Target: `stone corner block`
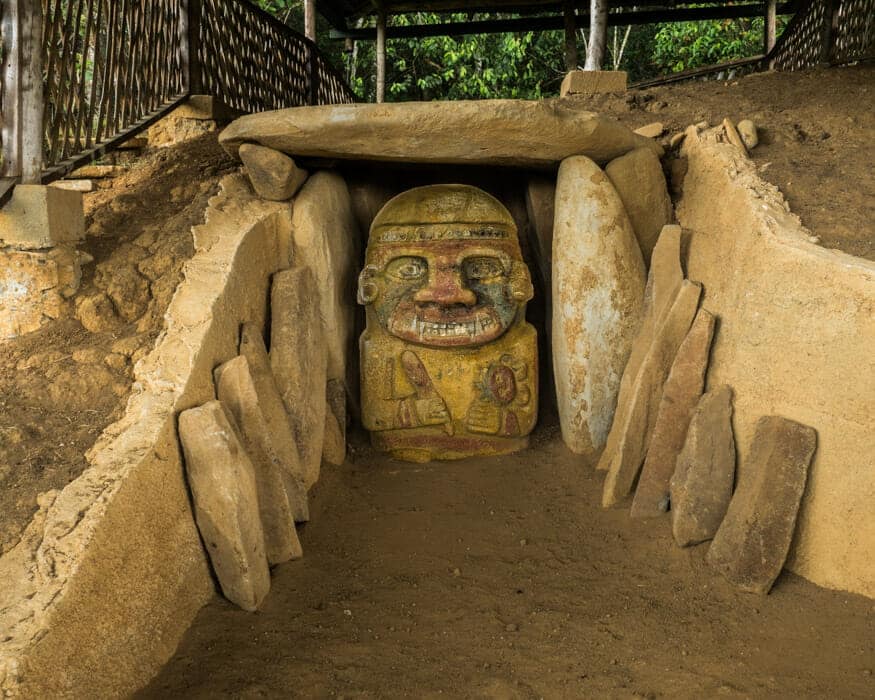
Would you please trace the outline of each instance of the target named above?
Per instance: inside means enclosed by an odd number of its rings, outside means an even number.
[[[0,211],[0,246],[9,246],[21,249],[43,249],[66,243],[76,243],[84,238],[85,230],[83,201],[81,192],[41,185],[17,185],[9,202]]]
[[[560,92],[560,97],[579,94],[583,95],[616,92],[624,92],[627,87],[627,73],[623,71],[581,71],[577,70],[567,73],[561,85]]]

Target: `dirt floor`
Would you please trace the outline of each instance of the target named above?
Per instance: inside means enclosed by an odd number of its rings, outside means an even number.
[[[672,542],[669,519],[633,521],[626,510],[603,510],[599,504],[601,475],[566,452],[554,427],[540,428],[533,449],[508,457],[416,466],[393,461],[361,445],[342,468],[326,468],[312,501],[311,522],[300,531],[305,558],[275,568],[272,590],[259,614],[244,613],[218,597],[202,611],[169,665],[137,698],[388,697],[580,698],[585,697],[872,697],[875,689],[875,601],[821,589],[786,572],[768,597],[739,593],[704,563],[707,544],[682,551]]]
[[[202,220],[208,199],[216,190],[221,173],[235,166],[218,146],[214,133],[173,147],[149,150],[140,154],[122,153],[115,159],[134,162],[121,168],[118,176],[98,182],[99,188],[85,195],[87,237],[80,249],[94,258],[83,269],[82,287],[71,301],[69,317],[50,324],[33,334],[0,343],[0,556],[14,546],[36,509],[36,495],[52,489],[62,489],[86,468],[85,454],[105,427],[121,416],[130,390],[133,364],[150,350],[163,325],[163,314],[181,277],[182,264],[194,254],[190,227]]]

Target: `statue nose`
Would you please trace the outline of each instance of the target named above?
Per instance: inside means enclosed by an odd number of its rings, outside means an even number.
[[[440,267],[431,271],[427,285],[414,294],[414,301],[420,303],[433,303],[443,305],[451,305],[455,304],[469,306],[476,305],[476,296],[473,291],[463,285],[460,271],[452,267]]]

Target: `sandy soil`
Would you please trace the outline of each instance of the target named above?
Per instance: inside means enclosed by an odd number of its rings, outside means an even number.
[[[163,324],[163,314],[180,279],[182,266],[194,251],[189,228],[202,220],[208,197],[216,191],[220,173],[235,166],[217,145],[214,133],[178,146],[147,151],[118,176],[100,183],[100,188],[85,196],[87,239],[79,248],[93,257],[93,262],[83,267],[82,287],[72,300],[70,317],[50,324],[35,333],[0,344],[0,556],[14,546],[35,511],[37,494],[64,487],[86,468],[85,454],[103,429],[121,416],[131,386],[133,364],[150,350]],[[130,154],[120,153],[118,160],[130,160]]]
[[[871,697],[875,689],[875,601],[823,590],[791,574],[783,573],[769,597],[739,593],[704,564],[705,545],[682,551],[672,543],[669,520],[632,521],[625,510],[602,510],[598,501],[602,476],[566,451],[554,427],[540,428],[533,449],[509,457],[417,466],[396,462],[360,446],[345,466],[324,471],[311,508],[312,521],[300,532],[306,557],[274,570],[273,588],[260,614],[245,614],[218,597],[202,611],[169,665],[138,698],[419,697],[551,698],[560,697]]]

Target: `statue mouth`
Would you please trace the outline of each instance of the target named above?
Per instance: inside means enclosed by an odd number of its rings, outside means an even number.
[[[423,345],[446,346],[456,347],[481,345],[496,339],[507,329],[494,307],[482,305],[473,307],[451,308],[423,308],[413,304],[399,304],[388,321],[387,328],[392,335],[407,341]]]

